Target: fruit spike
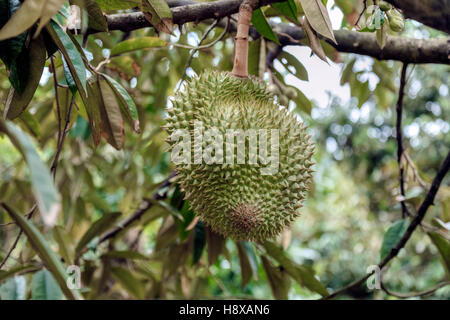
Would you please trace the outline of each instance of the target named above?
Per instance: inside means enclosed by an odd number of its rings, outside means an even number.
[[[169,135],[169,150],[175,151],[182,140],[173,139],[173,134],[180,130],[186,132],[188,143],[191,143],[186,161],[176,163],[177,179],[191,207],[204,223],[210,226],[215,231],[233,239],[258,241],[273,238],[277,235],[297,217],[311,182],[313,163],[311,159],[314,147],[302,123],[284,108],[275,103],[264,82],[252,77],[248,78],[238,78],[227,72],[209,71],[188,82],[184,89],[176,94],[171,108],[167,109],[168,115],[165,127]],[[249,128],[258,133],[265,130],[266,135],[259,135],[255,141],[250,135],[245,135],[244,142],[245,152],[238,152],[239,143],[237,135],[231,135],[232,141],[226,140],[227,132],[250,132]],[[214,130],[224,138],[216,141],[223,151],[211,151],[210,143],[205,132]],[[251,161],[250,152],[256,140],[257,158]],[[205,161],[205,154],[211,155],[214,161]],[[244,159],[244,163],[238,163],[239,156]],[[262,156],[263,150],[267,151],[267,157]],[[193,161],[198,159],[199,152],[201,163]],[[201,122],[201,130],[195,125]],[[265,140],[266,146],[261,145]]]

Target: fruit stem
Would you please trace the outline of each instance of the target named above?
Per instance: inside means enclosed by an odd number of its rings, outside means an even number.
[[[234,64],[232,72],[233,75],[239,77],[244,78],[248,78],[248,50],[249,30],[253,9],[257,7],[258,0],[244,0],[240,6],[239,10],[237,31],[235,39],[235,53]]]

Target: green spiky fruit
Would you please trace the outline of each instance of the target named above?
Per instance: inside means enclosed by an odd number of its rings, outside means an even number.
[[[201,219],[215,231],[231,238],[245,240],[263,240],[275,237],[299,215],[299,210],[306,196],[311,180],[313,163],[311,159],[314,147],[302,123],[284,108],[275,103],[265,84],[255,78],[242,79],[225,72],[209,71],[190,81],[184,90],[177,93],[171,107],[167,109],[168,116],[165,128],[169,135],[168,142],[172,153],[186,138],[192,146],[189,160],[176,165],[178,180],[191,207]],[[268,136],[258,135],[257,154],[257,161],[248,154],[256,140],[249,135],[245,137],[245,162],[237,160],[243,154],[236,151],[239,143],[232,134],[228,137],[226,132],[250,132],[249,128],[259,132],[265,131]],[[202,156],[200,149],[215,157],[215,163],[196,160],[195,151]],[[219,135],[201,141],[197,139],[209,129],[214,129]],[[177,129],[190,133],[182,139],[174,139]],[[225,152],[208,149],[213,141],[219,142],[215,146],[222,146]],[[262,161],[263,150],[267,150],[269,157]],[[203,132],[197,128],[200,122],[203,126]],[[261,140],[266,141],[267,145],[259,144]]]

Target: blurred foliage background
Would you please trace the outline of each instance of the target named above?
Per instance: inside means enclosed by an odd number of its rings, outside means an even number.
[[[116,31],[90,35],[84,45],[90,65],[99,67],[128,91],[136,104],[141,132],[137,133],[126,123],[123,149],[117,150],[103,139],[95,148],[91,127],[78,94],[70,118],[69,131],[60,156],[54,184],[60,192],[62,208],[54,229],[45,227],[38,213],[31,219],[64,267],[75,264],[81,268],[82,295],[89,299],[261,298],[318,299],[324,291],[332,292],[365,275],[368,266],[379,263],[384,234],[391,224],[401,218],[395,133],[395,110],[401,66],[400,62],[380,61],[352,54],[327,53],[342,69],[341,85],[350,88],[351,99],[344,100],[330,93],[328,106],[319,106],[299,91],[288,99],[282,93],[277,96],[306,123],[316,144],[314,186],[297,221],[276,241],[283,252],[301,273],[300,280],[288,276],[284,267],[262,245],[223,239],[197,220],[175,184],[161,186],[173,170],[165,144],[166,133],[160,128],[164,124],[165,110],[186,72],[187,79],[207,69],[232,70],[233,36],[228,33],[214,45],[196,52],[187,68],[193,50],[174,45],[133,51],[107,59],[119,42],[144,37],[158,37],[153,28],[146,28],[127,33]],[[450,147],[450,104],[448,82],[450,68],[446,65],[412,65],[408,69],[403,123],[404,145],[410,160],[406,173],[406,200],[413,213],[423,199],[430,183]],[[58,88],[60,99],[71,96],[59,51],[54,54],[55,71],[48,59],[38,87],[28,108],[13,123],[29,135],[40,157],[49,167],[57,149],[58,113],[56,106],[53,74],[62,87]],[[448,277],[445,263],[450,257],[441,256],[425,230],[419,228],[382,278],[388,288],[397,292],[421,291],[431,287]],[[46,273],[41,260],[26,237],[22,236],[7,262],[0,271],[0,295],[1,299],[38,297],[40,282],[53,284],[43,296],[62,299],[62,295],[51,274]],[[27,164],[6,135],[0,135],[0,199],[22,214],[28,212],[35,202]],[[446,177],[426,220],[447,234],[450,227],[450,177]],[[172,35],[160,34],[159,38],[171,43],[197,45],[209,25],[186,23]],[[0,209],[0,261],[6,256],[20,230],[5,210]],[[263,74],[267,82],[274,76],[282,92],[287,74],[297,76],[299,81],[305,81],[303,72],[287,59],[278,58],[287,68],[280,66]],[[109,240],[102,242],[101,235],[149,203],[150,207],[142,217]],[[364,286],[347,292],[342,298],[382,299],[395,298],[380,290],[369,290]],[[407,20],[404,36],[442,37],[443,34]],[[0,110],[11,86],[5,64],[0,64]],[[447,285],[422,299],[450,299],[450,289]],[[203,43],[210,43],[225,31],[220,26],[213,29]],[[104,1],[97,1],[106,14],[118,11],[108,10]],[[343,8],[342,1],[336,1],[336,11]],[[349,27],[344,14],[343,28]],[[83,36],[74,36],[80,45]],[[259,48],[252,57],[258,60]]]

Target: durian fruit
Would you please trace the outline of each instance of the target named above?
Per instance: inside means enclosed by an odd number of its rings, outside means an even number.
[[[191,207],[204,223],[210,226],[214,231],[237,240],[249,240],[259,241],[274,238],[298,216],[312,178],[312,157],[314,148],[305,127],[298,119],[285,108],[276,103],[264,83],[256,78],[238,78],[227,72],[209,71],[189,81],[184,90],[178,92],[167,110],[168,115],[165,127],[169,136],[168,140],[170,152],[182,141],[170,138],[179,129],[189,132],[191,147],[190,161],[176,165],[178,181]],[[213,128],[223,136],[223,143],[218,140],[225,153],[227,145],[233,146],[225,137],[229,130],[267,129],[267,137],[258,136],[258,141],[267,141],[267,151],[273,162],[250,161],[249,154],[251,138],[246,136],[245,163],[238,164],[236,147],[233,149],[234,161],[226,161],[229,153],[223,154],[218,150],[216,159],[223,159],[222,163],[195,162],[195,150],[206,150],[213,140],[205,139],[200,143],[195,144],[195,138],[199,138],[200,132],[194,125],[200,121],[203,126],[203,133]],[[272,170],[269,174],[261,172],[271,166]],[[262,144],[257,144],[258,154],[263,149]],[[278,132],[278,140],[272,139]],[[279,165],[274,169],[276,160]],[[233,141],[237,147],[237,139]]]

